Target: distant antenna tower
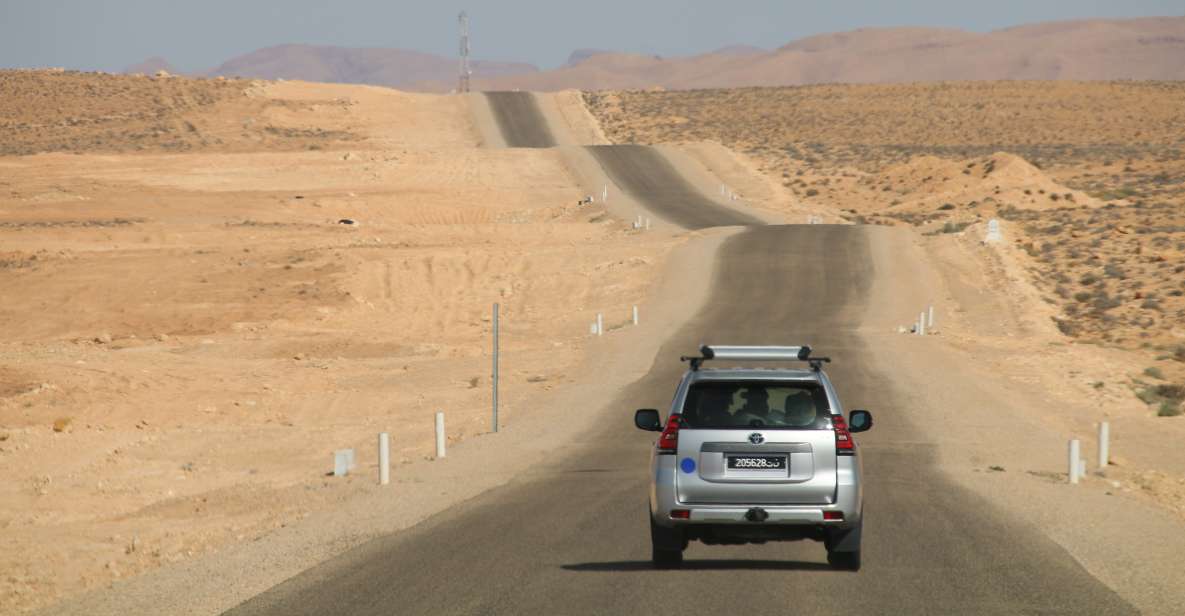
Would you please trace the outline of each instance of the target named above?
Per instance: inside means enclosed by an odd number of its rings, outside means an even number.
[[[470,50],[469,41],[469,21],[466,12],[462,11],[458,16],[458,20],[460,28],[460,67],[458,92],[462,93],[470,91],[470,78],[472,73],[469,63],[469,54]]]

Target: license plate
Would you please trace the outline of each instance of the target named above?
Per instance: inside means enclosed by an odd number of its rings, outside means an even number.
[[[739,455],[731,455],[727,457],[727,468],[735,470],[785,470],[787,467],[787,458],[783,456]]]

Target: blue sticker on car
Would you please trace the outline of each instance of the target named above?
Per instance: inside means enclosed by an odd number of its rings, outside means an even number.
[[[692,473],[696,470],[696,465],[695,461],[691,458],[684,458],[681,462],[680,466],[683,472],[688,473]]]

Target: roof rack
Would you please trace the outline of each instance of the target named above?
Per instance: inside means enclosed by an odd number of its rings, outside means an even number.
[[[727,359],[749,361],[807,361],[813,371],[819,372],[822,364],[831,362],[830,357],[811,357],[812,350],[810,346],[765,346],[701,345],[700,350],[701,356],[682,356],[679,360],[690,362],[692,371],[697,371],[705,360],[723,360]]]

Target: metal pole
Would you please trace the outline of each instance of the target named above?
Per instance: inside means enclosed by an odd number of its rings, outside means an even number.
[[[1098,440],[1098,464],[1100,470],[1105,470],[1109,463],[1109,422],[1104,421],[1099,423]]]
[[[496,433],[499,427],[498,416],[498,397],[499,375],[499,303],[493,304],[493,347],[492,370],[492,431]]]
[[[470,92],[470,78],[472,73],[470,68],[469,61],[470,46],[469,43],[469,22],[466,12],[461,12],[458,17],[460,29],[460,42],[459,46],[460,58],[458,93]]]
[[[446,455],[446,442],[444,420],[444,412],[437,412],[435,417],[436,459],[444,458]]]
[[[389,443],[389,435],[385,432],[378,434],[379,462],[379,469],[380,485],[385,485],[389,484],[390,466]]]
[[[1080,468],[1079,462],[1080,454],[1080,443],[1078,439],[1074,439],[1069,442],[1068,462],[1069,464],[1069,484],[1079,484]]]

